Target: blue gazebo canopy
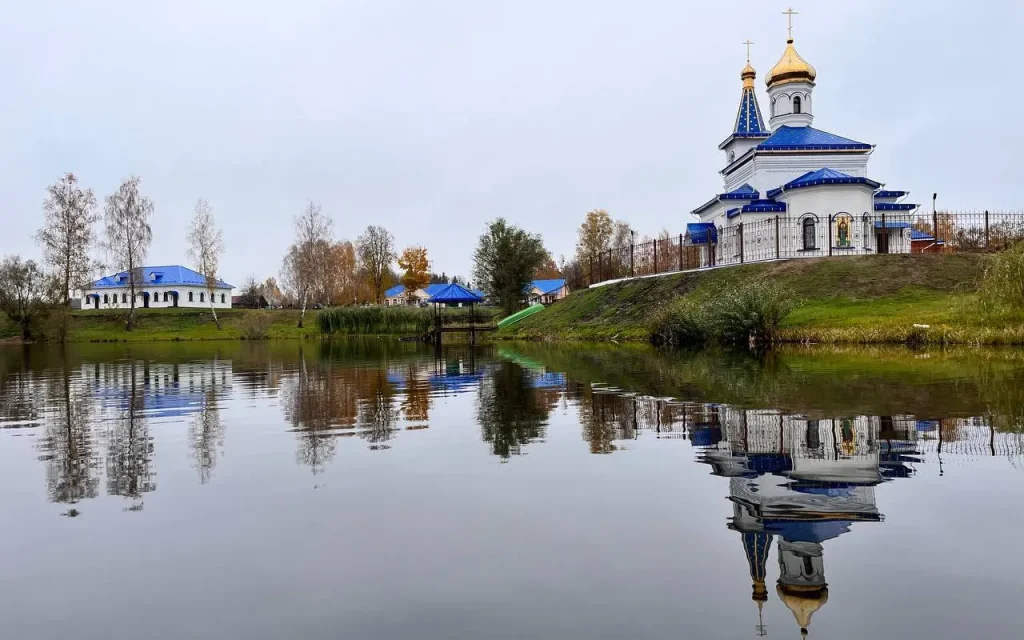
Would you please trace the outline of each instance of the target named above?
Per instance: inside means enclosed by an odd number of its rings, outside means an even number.
[[[479,295],[457,283],[453,283],[448,285],[427,300],[431,303],[475,303],[482,302],[483,298]]]

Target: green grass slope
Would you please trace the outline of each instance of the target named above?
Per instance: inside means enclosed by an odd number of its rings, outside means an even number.
[[[661,308],[679,296],[704,295],[741,280],[772,280],[790,289],[800,301],[800,306],[787,317],[783,333],[785,340],[824,342],[906,342],[912,333],[914,324],[930,325],[924,340],[934,342],[1006,344],[1024,342],[1024,317],[1016,316],[993,321],[973,312],[972,297],[990,256],[969,254],[941,255],[894,255],[811,259],[755,264],[636,280],[574,292],[565,299],[497,334],[503,339],[647,340],[651,321]]]
[[[240,309],[220,310],[221,329],[217,329],[209,310],[180,308],[176,309],[137,309],[137,323],[129,333],[124,330],[124,312],[76,310],[73,314],[68,341],[75,342],[201,340],[233,340],[242,338],[244,318],[249,311]],[[301,338],[319,335],[316,319],[316,311],[307,311],[303,329],[297,328],[299,310],[273,310],[266,313],[271,314],[272,322],[268,331],[268,338]]]

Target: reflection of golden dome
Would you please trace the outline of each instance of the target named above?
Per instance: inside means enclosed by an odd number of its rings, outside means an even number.
[[[754,80],[756,77],[756,72],[755,70],[748,61],[741,73],[741,78],[743,81],[744,88],[754,88]]]
[[[816,72],[813,66],[806,62],[796,51],[793,45],[794,40],[790,37],[787,41],[787,46],[780,60],[768,74],[766,80],[768,87],[778,84],[784,84],[794,82],[813,82],[816,77]]]
[[[786,607],[790,609],[801,628],[801,633],[805,636],[813,614],[828,601],[828,591],[827,587],[785,585],[779,584],[776,591]]]

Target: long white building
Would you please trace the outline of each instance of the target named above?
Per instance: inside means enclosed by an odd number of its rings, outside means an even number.
[[[218,309],[231,308],[233,286],[218,280],[211,293],[202,274],[180,265],[142,267],[138,270],[135,285],[135,307],[140,308],[209,308],[212,300],[213,307]],[[99,279],[87,286],[82,293],[82,309],[110,310],[130,308],[130,274],[126,271]]]

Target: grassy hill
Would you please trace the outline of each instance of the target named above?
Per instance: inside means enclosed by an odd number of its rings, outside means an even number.
[[[782,337],[787,341],[884,343],[906,342],[911,335],[928,342],[1004,344],[1024,344],[1024,317],[1016,316],[993,321],[977,314],[971,300],[990,257],[982,254],[912,255],[893,255],[795,260],[749,265],[636,280],[578,291],[543,311],[499,332],[499,339],[648,340],[649,326],[659,309],[679,296],[701,295],[721,289],[739,280],[772,280],[791,290],[801,305],[787,317]],[[930,325],[923,336],[912,325]]]

